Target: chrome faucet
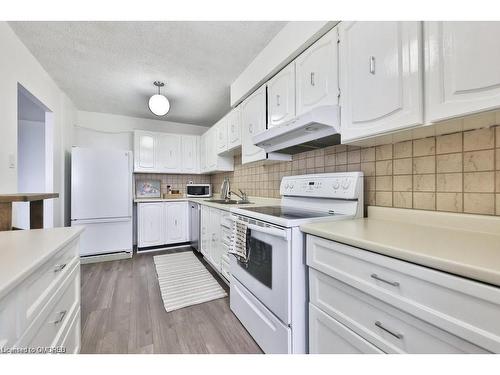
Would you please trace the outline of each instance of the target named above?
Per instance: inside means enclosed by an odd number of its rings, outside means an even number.
[[[237,203],[247,203],[249,202],[247,193],[245,193],[240,189],[238,189],[241,194],[241,195],[233,191],[230,191],[230,193],[235,195],[240,198],[240,201]]]

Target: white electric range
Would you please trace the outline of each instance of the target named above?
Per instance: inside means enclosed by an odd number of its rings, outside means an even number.
[[[363,172],[347,172],[283,177],[280,187],[281,201],[280,206],[250,207],[231,208],[232,221],[245,223],[249,231],[246,241],[248,252],[248,258],[246,262],[239,261],[234,255],[230,256],[231,283],[230,288],[230,307],[265,353],[307,353],[308,322],[307,313],[308,289],[305,244],[305,236],[300,230],[300,225],[317,221],[326,221],[346,220],[363,216]]]

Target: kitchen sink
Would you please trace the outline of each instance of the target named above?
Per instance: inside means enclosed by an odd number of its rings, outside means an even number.
[[[246,204],[250,204],[253,202],[246,201],[248,202],[243,202],[236,200],[230,200],[216,199],[212,199],[207,201],[208,202],[222,204],[239,204],[237,205]]]

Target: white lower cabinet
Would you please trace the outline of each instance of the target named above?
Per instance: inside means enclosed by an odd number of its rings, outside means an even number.
[[[230,237],[231,236],[230,225],[228,222],[229,216],[229,212],[212,207],[202,206],[201,209],[201,252],[214,269],[221,274],[229,281],[229,258],[228,254]]]
[[[29,271],[29,275],[5,296],[0,299],[0,348],[7,351],[11,348],[21,348],[30,349],[25,353],[78,353],[80,349],[80,278],[79,239],[75,239],[55,253],[39,266]],[[35,258],[37,252],[33,249]]]
[[[137,211],[138,247],[146,247],[163,245],[164,241],[165,215],[163,202],[151,202],[149,203],[139,203]]]
[[[166,232],[165,243],[168,244],[175,243],[179,243],[188,241],[188,229],[189,231],[188,222],[188,202],[182,201],[184,202],[170,202],[165,204],[165,214],[166,224],[165,222]]]
[[[137,228],[138,232],[137,236],[138,244],[138,248],[143,248],[148,247],[187,242],[189,238],[188,205],[188,201],[181,201],[179,202],[154,202],[138,203],[137,216]]]
[[[321,354],[360,354],[383,353],[382,351],[327,314],[312,304],[309,304],[309,328],[310,336],[309,349],[310,353]]]
[[[500,353],[500,326],[497,321],[500,314],[500,288],[495,287],[339,243],[307,235],[307,264],[309,268],[309,288],[310,304],[333,320],[332,326],[342,325],[344,329],[342,337],[355,347],[359,348],[360,338],[382,351],[388,353]],[[312,313],[310,317],[310,353],[329,351],[335,353],[344,351],[345,346],[333,344],[338,338],[333,333],[327,334],[316,327],[320,324],[326,325],[324,317],[320,318]],[[325,342],[327,335],[332,341]]]

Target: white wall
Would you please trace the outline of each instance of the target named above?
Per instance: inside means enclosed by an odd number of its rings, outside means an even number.
[[[65,213],[67,186],[69,175],[65,161],[65,153],[71,144],[72,129],[76,113],[73,104],[47,73],[24,45],[17,37],[6,22],[0,22],[0,94],[0,193],[12,193],[18,191],[17,182],[17,162],[15,168],[9,168],[9,155],[17,155],[17,98],[18,82],[23,86],[53,112],[53,155],[54,159],[53,172],[54,191],[60,193],[60,198],[54,201],[54,226],[62,226],[65,221]]]
[[[19,120],[18,132],[18,192],[45,192],[45,187],[45,122]],[[19,228],[28,229],[30,225],[29,208],[29,203],[16,203],[15,212],[16,210],[16,220],[12,225]]]
[[[183,134],[199,135],[205,132],[209,128],[200,126],[164,121],[139,118],[110,114],[82,111],[78,111],[76,125],[74,128],[74,145],[82,147],[109,148],[114,148],[128,150],[133,150],[133,130],[144,130]]]
[[[302,52],[315,41],[338,23],[338,21],[291,21],[280,31],[233,82],[230,88],[230,103],[233,107],[243,100],[247,96],[278,72]]]

